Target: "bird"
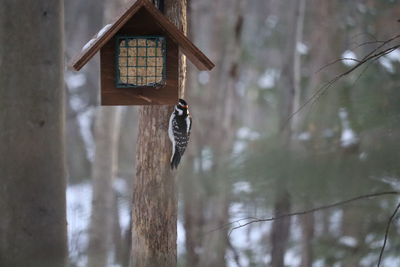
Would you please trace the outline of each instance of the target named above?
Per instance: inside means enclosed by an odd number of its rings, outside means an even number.
[[[170,161],[171,169],[176,169],[185,151],[189,141],[191,130],[192,122],[192,118],[189,112],[189,107],[186,101],[182,99],[179,99],[177,105],[175,105],[169,121],[168,132],[169,138],[172,143],[172,153]]]

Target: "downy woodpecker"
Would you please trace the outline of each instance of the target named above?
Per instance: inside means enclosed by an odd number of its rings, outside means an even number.
[[[169,137],[172,143],[172,154],[170,162],[171,166],[171,169],[176,169],[183,155],[188,144],[191,130],[192,119],[189,113],[188,105],[185,100],[179,98],[178,104],[175,106],[170,118],[169,123],[168,131]]]

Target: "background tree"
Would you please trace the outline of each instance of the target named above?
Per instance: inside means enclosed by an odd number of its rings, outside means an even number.
[[[1,178],[0,195],[0,266],[65,266],[67,256],[65,190],[65,178],[63,137],[64,125],[63,121],[64,111],[63,73],[64,69],[63,50],[63,8],[64,4],[62,0],[15,1],[6,0],[0,2],[0,87],[0,174]]]
[[[105,267],[109,265],[109,252],[113,249],[114,237],[120,236],[120,233],[115,233],[114,226],[118,224],[118,212],[117,214],[118,207],[115,203],[117,200],[116,193],[112,184],[116,178],[118,169],[118,148],[121,124],[121,107],[104,107],[100,106],[96,108],[95,127],[94,131],[95,139],[95,152],[92,173],[93,194],[90,233],[90,238],[88,250],[88,266],[99,267]],[[105,4],[104,25],[112,22],[122,10],[127,1],[125,0],[120,0],[116,1],[107,1]]]

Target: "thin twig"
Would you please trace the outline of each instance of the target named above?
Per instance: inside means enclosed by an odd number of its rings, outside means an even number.
[[[243,218],[233,221],[229,222],[219,226],[218,228],[215,228],[206,232],[205,234],[208,234],[214,232],[218,230],[223,229],[233,224],[234,224],[238,223],[240,226],[240,222],[245,220],[256,219],[258,218],[255,217],[245,217],[247,218]]]
[[[390,218],[387,224],[384,238],[384,242],[380,252],[379,258],[378,262],[377,267],[380,267],[381,262],[385,248],[387,241],[389,233],[389,231],[391,224],[393,220],[400,208],[400,202],[399,202],[396,208]]]
[[[329,66],[330,66],[338,62],[349,60],[350,61],[354,61],[358,63],[360,63],[360,60],[353,58],[343,57],[345,58],[339,58],[335,60],[330,62],[318,69],[315,73],[318,73]]]
[[[265,222],[273,221],[282,219],[287,217],[303,215],[310,213],[311,213],[322,210],[328,209],[347,204],[352,202],[357,201],[364,199],[382,196],[387,195],[399,195],[400,193],[400,192],[396,191],[384,191],[386,192],[381,192],[368,194],[359,196],[349,199],[318,207],[296,212],[280,215],[275,217],[265,218],[259,218],[253,219],[243,224],[234,227],[230,230],[228,235],[229,235],[235,230],[246,226],[254,223]],[[219,228],[220,229],[225,228],[224,226]]]
[[[306,106],[310,103],[317,99],[336,82],[345,76],[349,74],[357,69],[365,63],[371,60],[379,58],[395,50],[400,47],[400,45],[396,45],[379,52],[377,52],[378,50],[387,44],[400,37],[400,35],[397,35],[386,41],[374,49],[360,60],[355,66],[337,76],[325,84],[314,93],[312,94],[310,98],[306,100],[303,104],[288,117],[282,128],[286,127],[291,119],[296,115]]]

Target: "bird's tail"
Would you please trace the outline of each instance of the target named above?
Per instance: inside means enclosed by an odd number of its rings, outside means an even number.
[[[181,157],[178,151],[175,151],[175,152],[171,160],[171,169],[175,169],[174,168],[176,169],[179,163],[180,163]]]

